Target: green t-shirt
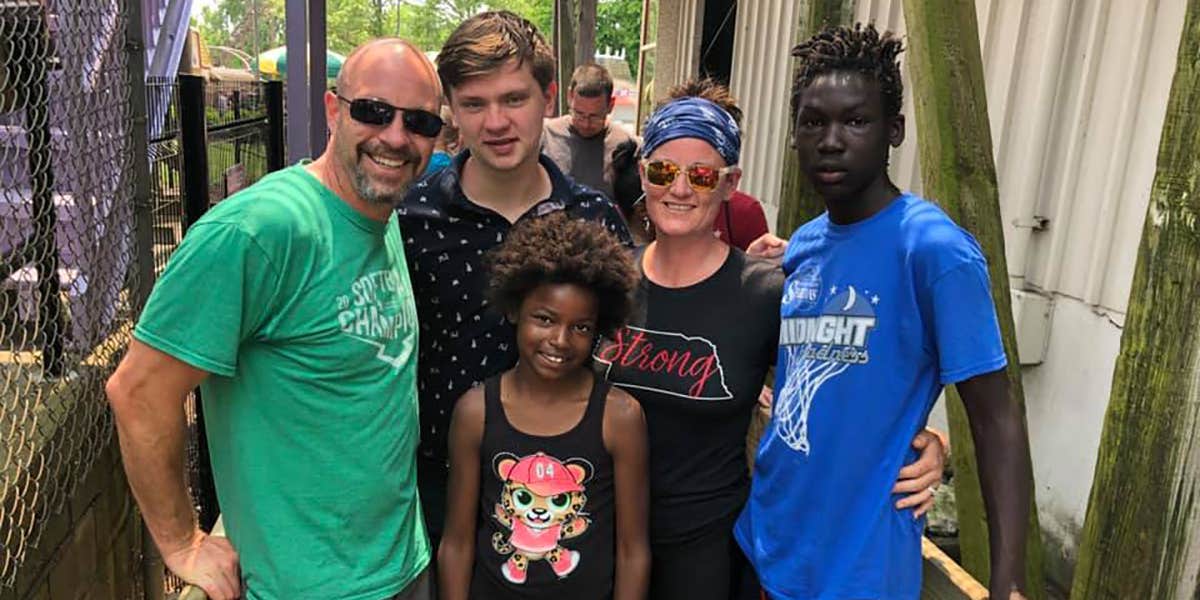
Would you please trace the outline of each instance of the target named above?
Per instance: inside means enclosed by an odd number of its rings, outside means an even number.
[[[212,374],[201,387],[213,472],[227,532],[241,559],[242,572],[250,599],[380,599],[397,593],[430,563],[430,551],[418,503],[414,458],[419,437],[415,375],[418,334],[416,311],[397,223],[373,221],[358,213],[299,165],[278,172],[215,206],[189,230],[157,284],[134,332],[138,340]]]

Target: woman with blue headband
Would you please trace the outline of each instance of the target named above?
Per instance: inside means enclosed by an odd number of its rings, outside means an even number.
[[[739,182],[740,129],[727,112],[709,100],[689,96],[664,104],[647,120],[639,169],[649,218],[657,234],[655,240],[637,251],[636,263],[643,278],[636,293],[637,309],[629,324],[597,347],[595,364],[608,380],[632,393],[643,406],[649,431],[650,455],[652,561],[650,599],[722,600],[759,597],[753,575],[732,537],[732,526],[745,501],[749,487],[745,439],[759,392],[777,354],[783,275],[777,263],[748,256],[712,234],[721,203],[727,201]],[[926,445],[933,456],[925,461],[922,473],[940,477],[940,444]]]

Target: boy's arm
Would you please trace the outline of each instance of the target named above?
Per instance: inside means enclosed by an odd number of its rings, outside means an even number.
[[[1001,369],[955,383],[966,409],[975,446],[983,498],[987,512],[991,562],[990,597],[996,599],[1019,598],[1026,585],[1024,578],[1024,554],[1029,517],[1030,495],[1030,466],[1027,453],[1028,441],[1019,408],[1008,396],[1008,382],[1005,370]]]
[[[484,426],[484,406],[482,386],[468,391],[457,403],[452,418],[449,437],[449,451],[450,471],[448,483],[445,529],[437,551],[439,596],[443,600],[466,600],[469,592],[474,558],[477,508],[480,490],[480,461],[479,452]]]
[[[624,391],[612,387],[608,395],[603,428],[604,442],[613,460],[614,472],[616,534],[614,600],[643,600],[648,593],[650,564],[650,555],[648,537],[649,488],[648,477],[648,445],[645,418],[640,404]]]

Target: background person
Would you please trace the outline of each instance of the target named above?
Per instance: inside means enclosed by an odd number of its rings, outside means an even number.
[[[608,119],[615,104],[613,79],[605,68],[592,62],[578,66],[573,73],[567,97],[569,109],[568,114],[544,121],[543,152],[553,160],[561,170],[577,182],[601,191],[610,199],[614,198],[614,173],[611,159],[614,149],[623,142],[636,141],[624,128],[610,123]]]
[[[612,200],[622,212],[636,246],[644,246],[654,239],[654,231],[645,210],[645,194],[642,189],[639,167],[638,144],[633,140],[628,140],[618,145],[611,154],[611,162],[614,175]]]
[[[442,130],[435,143],[435,148],[424,175],[429,175],[449,166],[460,145],[460,133],[458,128],[453,122],[453,116],[448,106],[443,105],[440,110],[440,116],[444,124]]]

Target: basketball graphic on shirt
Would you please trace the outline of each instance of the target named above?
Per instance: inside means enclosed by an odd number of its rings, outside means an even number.
[[[582,510],[587,499],[584,485],[594,473],[591,463],[583,459],[561,460],[539,452],[519,458],[511,453],[499,453],[493,459],[493,472],[504,484],[493,516],[509,533],[497,532],[492,539],[493,549],[501,555],[512,555],[501,566],[501,574],[511,583],[524,584],[532,561],[544,560],[558,578],[565,578],[576,569],[582,559],[579,551],[563,547],[560,542],[583,535],[591,521]]]
[[[808,433],[808,415],[813,401],[822,385],[852,366],[869,362],[868,339],[876,324],[875,306],[881,301],[878,296],[850,285],[843,288],[834,285],[828,289],[827,299],[818,315],[782,319],[780,334],[780,347],[783,355],[784,380],[776,395],[775,416],[779,437],[794,450],[808,454],[811,449]]]

